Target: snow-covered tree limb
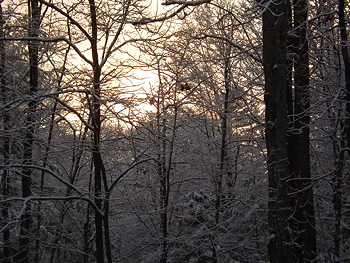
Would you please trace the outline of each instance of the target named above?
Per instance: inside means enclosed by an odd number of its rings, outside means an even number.
[[[184,1],[170,0],[172,1],[167,1],[161,5],[176,5],[174,4],[180,5],[180,7],[170,14],[157,18],[144,18],[138,21],[135,21],[130,24],[137,25],[142,25],[150,23],[158,22],[162,22],[169,19],[174,17],[180,13],[183,10],[188,7],[193,6],[197,6],[202,4],[209,3],[212,1],[210,0],[206,0],[188,1]]]
[[[85,61],[91,65],[92,65],[92,61],[87,58],[79,49],[79,48],[68,39],[65,37],[61,36],[61,37],[48,38],[34,37],[8,37],[0,38],[0,41],[34,41],[51,43],[54,42],[58,42],[62,41],[65,42],[75,50],[79,56],[80,57]]]
[[[253,59],[258,62],[262,64],[262,62],[261,58],[255,55],[251,52],[248,50],[247,50],[242,46],[238,44],[233,42],[233,41],[226,37],[212,34],[203,34],[202,36],[196,37],[195,37],[196,39],[213,38],[220,39],[225,41],[242,52],[242,53],[246,54]]]
[[[0,165],[0,169],[22,168],[34,169],[38,170],[43,171],[49,174],[65,185],[71,188],[81,195],[82,193],[79,189],[67,181],[57,174],[51,170],[45,167],[43,167],[36,165],[15,164],[14,164],[9,164],[11,165]]]

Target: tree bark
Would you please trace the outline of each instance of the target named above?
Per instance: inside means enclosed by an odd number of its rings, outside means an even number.
[[[288,221],[291,215],[290,202],[288,195],[288,186],[287,181],[290,175],[288,159],[287,138],[287,64],[287,40],[288,18],[288,9],[287,2],[284,0],[278,3],[272,2],[263,14],[263,62],[265,78],[265,93],[264,97],[266,108],[265,116],[266,126],[265,131],[267,147],[268,183],[269,190],[268,217],[268,224],[270,229],[271,235],[268,247],[270,262],[276,263],[285,262],[295,262],[291,249],[291,239]]]
[[[292,50],[293,54],[293,71],[294,86],[288,85],[291,89],[289,99],[288,105],[292,105],[292,112],[288,113],[290,117],[290,128],[288,132],[289,139],[288,146],[291,179],[289,184],[290,190],[291,207],[293,211],[293,216],[291,219],[291,225],[293,240],[295,244],[293,248],[293,253],[299,262],[315,262],[317,253],[316,248],[316,237],[313,196],[311,172],[310,169],[309,131],[310,117],[309,113],[310,107],[309,74],[309,56],[307,32],[308,0],[293,1],[292,9],[293,25],[291,29],[293,37],[293,41],[289,44],[293,46]]]
[[[97,40],[98,36],[97,31],[98,29],[96,7],[94,0],[89,0],[90,7],[91,25],[92,32],[90,41],[92,52],[93,88],[93,103],[91,111],[91,117],[93,129],[93,153],[92,151],[94,170],[94,193],[96,206],[100,211],[102,208],[102,179],[103,163],[100,151],[101,129],[101,116],[100,83],[101,69],[99,63]],[[97,263],[104,263],[103,221],[103,216],[97,211],[95,211],[96,246],[95,256]]]
[[[32,160],[34,140],[35,124],[37,118],[36,113],[38,103],[38,99],[32,97],[28,105],[28,109],[26,121],[26,128],[23,146],[23,165],[32,165]],[[31,212],[31,203],[27,202],[23,213],[21,217],[20,238],[19,243],[19,261],[24,263],[29,262],[30,230],[32,217]],[[39,44],[38,41],[32,40],[28,42],[29,60],[29,89],[30,95],[34,96],[38,91],[39,82],[38,81],[39,76],[38,63],[38,48]],[[29,0],[28,5],[30,21],[29,22],[29,28],[28,37],[38,37],[38,32],[40,24],[40,8],[37,0]],[[27,197],[31,196],[31,177],[32,169],[24,167],[22,173],[22,197]]]
[[[309,139],[309,128],[310,118],[309,113],[310,103],[309,80],[309,68],[307,32],[308,1],[294,1],[292,6],[289,0],[284,0],[277,3],[273,2],[269,4],[269,8],[263,14],[263,46],[265,82],[266,126],[266,136],[268,159],[269,187],[269,224],[272,235],[269,245],[270,262],[315,262],[316,256],[316,238],[312,184],[310,166]],[[289,31],[293,31],[291,35],[287,35]]]
[[[227,49],[225,56],[224,65],[224,74],[225,92],[223,110],[221,117],[221,139],[219,168],[219,172],[216,179],[216,190],[215,215],[215,219],[217,225],[220,220],[220,209],[223,202],[223,176],[225,172],[227,165],[227,144],[228,122],[228,118],[230,102],[231,80],[230,76],[231,72],[230,60],[231,52],[231,46],[228,44]]]
[[[157,109],[158,113],[157,115],[158,133],[158,141],[162,143],[159,146],[158,153],[158,170],[160,193],[160,228],[162,237],[161,242],[161,247],[162,253],[160,263],[167,263],[168,233],[168,183],[166,162],[167,134],[167,108],[164,101],[164,91],[162,85],[160,85],[161,91],[162,101],[162,105],[159,104]],[[160,110],[160,106],[162,106],[162,113]]]
[[[8,133],[9,127],[10,118],[7,106],[5,108],[1,110],[1,117],[3,122],[4,132],[4,136],[2,136],[3,150],[2,149],[3,163],[4,165],[8,165],[10,160],[9,156],[10,152],[10,138]],[[1,98],[4,105],[6,104],[8,98],[6,84],[6,78],[5,74],[6,68],[6,58],[5,41],[0,41],[0,86]],[[5,263],[10,263],[10,248],[9,244],[10,238],[10,229],[6,228],[3,232],[3,252],[2,256]],[[9,193],[9,170],[3,168],[1,178],[1,184],[2,194],[4,199],[8,197]],[[3,16],[2,6],[2,2],[0,2],[0,37],[3,38],[5,37],[4,28],[3,26],[5,23]],[[2,204],[2,217],[5,223],[7,222],[9,214],[9,203]]]
[[[350,154],[349,148],[350,144],[350,59],[348,45],[348,41],[345,12],[345,0],[339,0],[338,6],[340,38],[341,48],[341,55],[343,60],[344,72],[344,82],[345,80],[344,88],[345,96],[344,100],[345,104],[345,110],[344,119],[340,122],[341,135],[339,147],[334,141],[335,163],[336,167],[335,171],[334,186],[333,201],[335,213],[335,224],[334,247],[334,254],[338,259],[341,255],[341,231],[342,209],[342,198],[343,176],[345,161],[346,152]]]
[[[345,0],[339,0],[338,10],[339,16],[339,22],[341,42],[341,48],[343,61],[344,65],[345,81],[345,99],[346,107],[345,123],[344,132],[346,139],[346,145],[348,154],[350,155],[350,99],[350,58],[348,44],[348,34],[346,25],[345,8]]]

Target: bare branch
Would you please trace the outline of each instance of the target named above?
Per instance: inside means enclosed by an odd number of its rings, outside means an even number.
[[[112,184],[109,188],[108,190],[107,197],[108,198],[111,193],[113,189],[120,180],[131,170],[141,164],[148,161],[153,160],[155,159],[153,158],[148,158],[137,162],[133,164],[127,169],[118,176],[118,177]]]
[[[25,203],[25,204],[29,201],[62,201],[77,200],[81,200],[85,201],[91,205],[93,209],[99,213],[102,217],[104,215],[100,209],[95,205],[93,201],[88,198],[80,196],[30,196],[25,198],[15,197],[2,200],[0,200],[0,204],[3,203],[11,203],[15,201],[21,201]],[[10,224],[7,224],[4,228],[0,230],[0,231],[7,227]]]
[[[64,106],[76,115],[80,120],[88,129],[93,130],[93,127],[86,121],[84,119],[79,112],[72,107],[70,106],[65,102],[56,97],[55,99],[62,105]]]
[[[187,1],[182,1],[172,0],[164,3],[161,5],[174,5],[176,4],[181,5],[179,8],[172,13],[168,15],[164,15],[163,17],[155,18],[144,18],[138,21],[133,22],[130,24],[135,25],[142,25],[150,23],[158,22],[162,22],[166,20],[174,17],[180,13],[181,11],[190,6],[197,6],[206,3],[210,3],[211,1],[212,0],[207,0]]]
[[[211,34],[203,34],[203,35],[199,37],[195,37],[193,38],[199,39],[210,38],[208,37],[213,38],[220,39],[225,41],[242,52],[243,53],[247,54],[250,57],[261,64],[262,64],[262,60],[251,52],[247,50],[243,47],[240,45],[235,43],[231,40],[228,38],[222,36]]]
[[[108,58],[113,52],[113,47],[117,41],[126,23],[126,19],[131,2],[130,0],[127,3],[127,4],[123,13],[123,17],[121,21],[117,31],[115,35],[104,56],[101,63],[101,68],[106,63]]]
[[[91,43],[92,39],[92,38],[86,30],[73,18],[68,14],[62,10],[62,9],[51,3],[47,2],[43,0],[40,0],[38,1],[45,5],[49,7],[50,7],[55,10],[59,13],[61,14],[69,20],[71,24],[75,25],[86,37]]]
[[[200,5],[204,3],[209,3],[212,1],[210,0],[200,0],[192,1],[176,0],[168,0],[170,1],[165,1],[165,2],[161,4],[164,5],[181,5],[192,6],[196,6]]]
[[[30,41],[49,42],[58,42],[63,41],[73,48],[82,59],[91,65],[92,65],[92,61],[90,60],[85,56],[83,54],[76,45],[71,42],[70,40],[65,37],[46,38],[34,37],[6,37],[4,38],[0,38],[0,41]]]
[[[60,176],[49,169],[48,168],[35,165],[14,164],[13,164],[9,165],[0,165],[0,169],[4,169],[19,168],[27,168],[40,170],[45,172],[51,175],[59,181],[69,187],[76,191],[77,193],[81,195],[82,193],[80,190],[70,183],[65,180]]]

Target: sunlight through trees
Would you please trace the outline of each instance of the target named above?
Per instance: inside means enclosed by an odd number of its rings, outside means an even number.
[[[239,0],[173,0],[157,1],[119,0],[60,1],[32,0],[7,0],[0,2],[0,178],[1,185],[0,262],[50,262],[105,262],[180,263],[205,262],[226,263],[249,262],[346,262],[350,260],[349,174],[350,112],[349,3],[343,0]]]

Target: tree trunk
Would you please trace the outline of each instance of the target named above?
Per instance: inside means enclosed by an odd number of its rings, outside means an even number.
[[[345,83],[345,111],[344,118],[341,122],[340,126],[341,130],[340,132],[341,136],[340,141],[340,147],[335,146],[334,149],[336,154],[335,158],[336,162],[335,164],[336,166],[334,182],[334,190],[333,199],[335,214],[335,225],[334,248],[334,253],[339,259],[341,250],[341,231],[342,209],[342,197],[343,173],[344,169],[346,152],[350,154],[349,148],[350,144],[350,61],[348,45],[348,34],[346,26],[345,7],[345,0],[339,0],[338,6],[340,37],[342,59],[343,59]]]
[[[25,136],[23,144],[23,161],[24,167],[22,173],[22,197],[25,198],[31,196],[31,176],[32,170],[26,167],[26,165],[32,165],[32,160],[34,140],[35,124],[37,117],[35,116],[39,99],[34,98],[30,98],[30,102],[28,104],[28,109],[26,121],[26,127]],[[31,203],[26,201],[24,211],[21,217],[19,252],[19,261],[24,263],[29,262],[30,230],[32,217],[31,212]],[[39,73],[38,68],[38,48],[39,44],[38,41],[33,40],[28,42],[29,58],[29,76],[30,78],[29,83],[30,95],[35,96],[38,91],[38,77]],[[40,8],[37,0],[30,0],[28,3],[30,20],[29,21],[29,28],[28,37],[38,37],[38,32],[40,24]]]
[[[315,262],[316,254],[316,237],[312,185],[310,167],[309,140],[309,125],[310,121],[309,110],[310,106],[309,81],[308,44],[306,33],[307,25],[308,1],[295,1],[292,6],[288,0],[276,4],[271,3],[268,10],[263,13],[263,25],[265,88],[266,120],[266,137],[268,156],[269,188],[269,225],[272,232],[272,237],[269,244],[269,253],[271,262]],[[292,34],[288,35],[290,29]]]
[[[96,7],[94,0],[89,0],[91,20],[92,38],[90,42],[92,50],[93,90],[93,103],[91,111],[91,118],[93,129],[93,149],[94,179],[94,191],[96,207],[100,210],[102,210],[102,178],[103,164],[100,151],[101,127],[101,111],[100,88],[100,81],[101,69],[99,64],[97,40],[98,36],[97,31],[98,29]],[[103,216],[97,211],[95,211],[96,244],[96,248],[95,255],[97,263],[104,263],[104,253],[103,230]]]
[[[3,150],[2,149],[3,162],[4,166],[9,164],[10,144],[10,138],[8,133],[9,127],[10,118],[7,106],[5,108],[1,110],[1,116],[3,124],[4,130],[4,136],[2,136]],[[8,98],[6,86],[5,72],[6,68],[6,59],[5,42],[0,40],[0,85],[1,99],[4,106]],[[10,263],[10,248],[9,244],[10,238],[10,228],[3,229],[3,257],[4,263]],[[6,199],[9,194],[9,170],[3,168],[1,176],[1,186],[3,198]],[[2,217],[5,223],[8,221],[10,203],[4,203],[2,206]],[[2,3],[0,3],[0,38],[5,37],[3,25],[6,23],[3,19]]]
[[[219,168],[219,172],[216,179],[215,192],[216,190],[215,215],[215,219],[217,225],[220,220],[220,211],[221,205],[223,201],[223,176],[226,171],[227,163],[227,140],[228,118],[230,102],[230,90],[231,80],[230,76],[231,72],[230,62],[231,50],[231,46],[229,45],[226,52],[225,56],[224,67],[224,72],[225,94],[224,101],[223,110],[221,118],[221,139]]]
[[[345,79],[345,94],[346,111],[344,132],[346,139],[346,145],[348,154],[350,155],[350,99],[350,58],[348,44],[348,34],[346,25],[345,8],[345,0],[339,0],[339,5],[338,9],[339,17],[339,22],[341,42],[341,48],[343,61],[344,65]]]
[[[296,262],[292,254],[290,242],[291,242],[288,220],[291,214],[287,183],[290,174],[288,160],[287,137],[287,64],[287,49],[288,7],[285,0],[276,4],[272,2],[263,14],[263,62],[265,78],[265,98],[266,111],[265,115],[266,125],[265,129],[267,148],[268,182],[269,189],[268,218],[268,224],[270,229],[271,235],[268,247],[270,262],[276,263],[285,262]]]
[[[293,26],[292,30],[293,40],[290,44],[293,45],[294,87],[290,86],[292,95],[288,104],[293,106],[292,113],[290,128],[288,134],[291,139],[288,143],[289,158],[291,178],[289,187],[291,192],[291,205],[293,212],[293,216],[291,219],[291,226],[293,239],[295,243],[293,251],[294,255],[299,262],[314,262],[317,254],[316,247],[316,237],[313,196],[310,166],[309,137],[309,130],[310,118],[309,114],[310,104],[309,77],[309,68],[307,28],[308,4],[308,0],[299,0],[293,2]]]
[[[167,261],[168,234],[168,192],[168,183],[167,185],[168,180],[167,176],[166,159],[166,154],[167,142],[166,138],[167,124],[167,108],[163,100],[162,110],[163,110],[162,115],[158,114],[158,129],[159,141],[161,144],[159,149],[158,166],[158,173],[160,181],[160,222],[161,226],[160,226],[162,237],[161,245],[162,253],[160,263],[166,263]],[[164,96],[161,97],[164,101]]]
[[[104,218],[103,216],[104,224],[104,228],[105,234],[104,232],[105,238],[106,255],[107,261],[108,263],[112,263],[113,261],[112,257],[111,244],[109,229],[109,198],[104,197],[106,198],[104,201]]]

